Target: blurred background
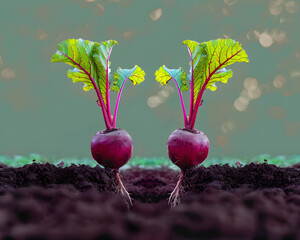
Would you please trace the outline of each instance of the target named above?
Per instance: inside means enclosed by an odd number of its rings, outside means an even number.
[[[299,0],[189,0],[185,1],[173,0],[62,0],[56,1],[38,0],[9,0],[0,2],[0,155],[25,155],[36,153],[47,156],[91,158],[90,149],[90,140],[95,133],[105,127],[101,111],[96,103],[96,95],[92,90],[84,92],[81,83],[74,84],[66,75],[69,66],[63,63],[50,64],[50,60],[57,48],[58,43],[69,38],[82,38],[99,42],[110,39],[117,40],[120,44],[114,47],[111,57],[111,68],[113,73],[119,67],[130,68],[137,64],[146,72],[146,79],[140,86],[134,86],[128,81],[125,87],[120,102],[117,125],[129,132],[135,142],[133,156],[153,157],[160,156],[167,157],[166,141],[173,130],[184,126],[179,97],[173,82],[164,88],[155,81],[154,73],[163,64],[170,68],[184,67],[184,71],[189,72],[189,56],[185,46],[181,44],[183,40],[189,39],[201,42],[219,38],[231,38],[241,42],[250,59],[249,63],[236,63],[230,67],[233,71],[233,77],[225,84],[219,83],[217,91],[213,92],[206,90],[204,94],[204,104],[200,107],[195,127],[207,134],[211,142],[209,157],[230,156],[252,157],[258,154],[285,155],[300,154],[300,35],[299,30],[300,16],[299,12],[300,4]],[[184,92],[185,107],[189,110],[188,93]],[[111,97],[115,101],[117,95],[113,93]]]

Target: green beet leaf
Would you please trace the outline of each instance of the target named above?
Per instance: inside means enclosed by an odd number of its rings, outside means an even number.
[[[177,86],[180,91],[185,91],[189,89],[187,84],[186,81],[186,74],[182,68],[176,69],[170,69],[163,65],[155,72],[156,80],[157,81],[162,85],[164,86],[172,79],[174,80]]]
[[[118,92],[122,89],[127,79],[128,79],[134,84],[132,85],[137,85],[144,81],[145,73],[139,66],[135,65],[132,69],[126,69],[118,68],[118,69],[114,74],[114,82],[112,86],[111,85],[111,90]]]
[[[74,83],[79,82],[84,82],[83,90],[87,91],[94,88],[93,84],[90,78],[92,76],[94,76],[97,70],[96,69],[92,59],[92,55],[94,51],[99,45],[99,43],[81,39],[68,39],[58,44],[58,49],[56,53],[52,56],[51,62],[64,62],[74,67],[74,70],[68,70],[68,77],[72,79]]]
[[[165,85],[172,79],[175,81],[179,92],[184,118],[185,128],[190,129],[194,129],[198,109],[203,103],[202,97],[205,89],[209,89],[213,91],[217,89],[216,83],[219,82],[227,83],[228,79],[232,77],[232,70],[225,69],[228,66],[236,62],[249,62],[248,57],[244,49],[242,48],[240,43],[231,39],[218,39],[200,43],[196,41],[188,40],[183,41],[182,43],[187,46],[190,56],[190,74],[186,75],[182,69],[183,68],[175,69],[168,69],[164,65],[155,72],[156,79],[160,84]],[[181,92],[190,89],[190,111],[188,118],[186,114],[183,98]]]
[[[227,70],[226,67],[215,72],[212,76],[208,82],[206,86],[206,89],[210,89],[211,91],[215,91],[217,88],[216,84],[214,83],[218,82],[227,83],[228,79],[232,77],[233,74],[231,69]]]
[[[207,62],[205,68],[205,75],[204,77],[208,82],[205,88],[215,91],[217,88],[215,84],[216,82],[220,82],[227,83],[227,80],[232,77],[232,70],[226,70],[225,67],[230,65],[236,62],[249,62],[248,57],[244,49],[242,48],[240,43],[234,40],[230,39],[218,39],[203,43],[200,45],[204,48],[207,55]]]

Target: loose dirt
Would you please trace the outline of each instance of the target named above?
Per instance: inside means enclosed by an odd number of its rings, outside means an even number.
[[[165,167],[150,169],[135,167],[121,171],[121,177],[133,200],[133,206],[129,210],[124,200],[116,190],[117,183],[112,172],[105,170],[100,167],[79,166],[73,165],[69,167],[63,168],[48,164],[34,164],[14,169],[0,165],[0,239],[10,240],[15,239],[70,239],[74,240],[78,239],[165,240],[190,239],[300,239],[300,169],[295,167],[281,168],[266,164],[250,164],[243,167],[235,168],[227,165],[193,168],[186,172],[183,181],[183,190],[181,194],[181,202],[172,212],[167,203],[168,197],[175,186],[180,172]]]

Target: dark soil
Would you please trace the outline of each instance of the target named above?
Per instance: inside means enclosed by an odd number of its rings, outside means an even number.
[[[77,166],[62,168],[49,164],[33,164],[18,168],[0,167],[0,239],[8,240],[17,239],[37,240],[42,239],[105,239],[110,240],[115,239],[160,240],[195,239],[275,239],[295,240],[300,239],[300,168],[280,168],[273,165],[263,164],[251,164],[238,168],[215,165],[208,168],[200,167],[191,169],[185,173],[181,203],[171,212],[167,202],[168,198],[176,183],[179,173],[168,168],[146,169],[135,167],[121,172],[121,177],[133,200],[133,207],[128,208],[123,197],[115,191],[117,183],[113,173],[99,167]]]

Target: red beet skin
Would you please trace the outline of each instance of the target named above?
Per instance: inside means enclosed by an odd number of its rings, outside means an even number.
[[[209,140],[205,134],[200,131],[195,129],[191,130],[183,129],[178,129],[171,133],[167,143],[168,149],[168,154],[171,161],[181,169],[184,170],[191,167],[195,166],[203,162],[207,158],[209,150]]]
[[[93,157],[98,163],[106,168],[118,169],[128,162],[130,158],[132,153],[133,143],[132,139],[128,133],[124,130],[119,128],[118,129],[104,130],[97,132],[93,137],[91,141],[91,152]]]

